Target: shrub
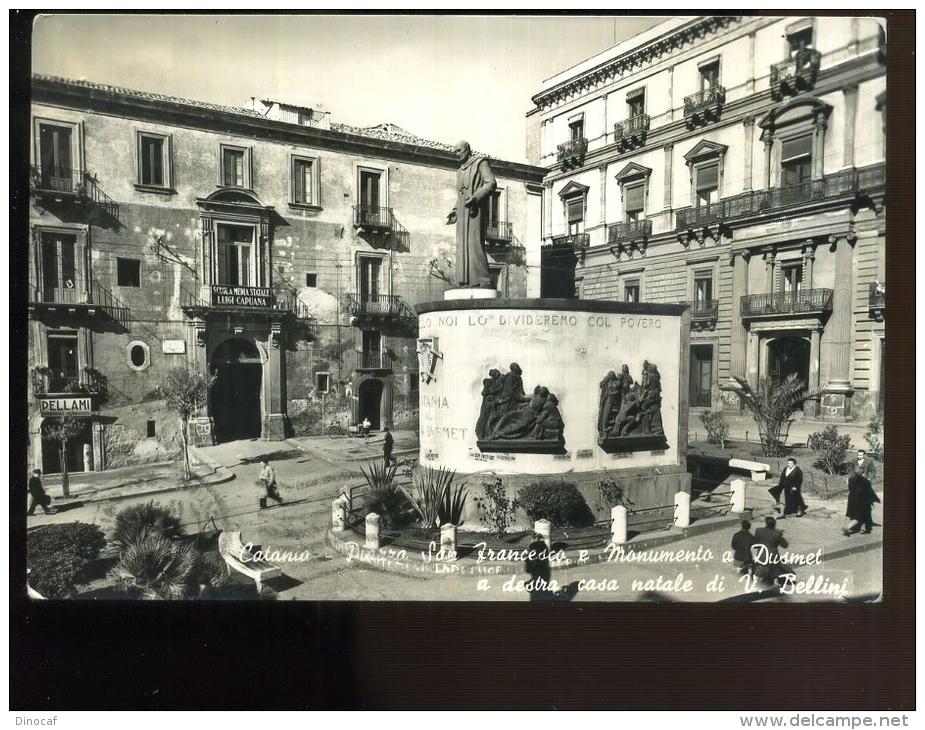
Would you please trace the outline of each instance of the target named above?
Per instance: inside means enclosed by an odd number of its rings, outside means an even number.
[[[64,598],[74,594],[77,585],[87,582],[86,569],[96,560],[106,543],[105,536],[98,526],[79,522],[65,524],[49,525],[29,533],[27,539],[27,566],[29,570],[29,584],[46,598]]]
[[[811,433],[807,441],[807,446],[816,453],[817,460],[814,465],[824,470],[829,474],[837,474],[842,471],[848,451],[851,447],[850,435],[839,435],[836,425],[829,425],[821,432]]]
[[[188,578],[190,584],[198,586],[205,586],[210,589],[219,589],[228,582],[230,576],[227,564],[221,556],[214,552],[206,553],[196,553],[196,560]]]
[[[517,499],[509,500],[500,477],[483,478],[482,484],[484,491],[484,495],[475,497],[476,505],[480,513],[480,519],[487,527],[491,528],[498,537],[503,536],[508,528],[513,524],[515,512],[519,505]]]
[[[868,446],[867,451],[870,455],[878,460],[883,461],[884,457],[884,446],[882,434],[882,413],[877,413],[871,419],[864,437]]]
[[[386,466],[382,460],[368,462],[367,469],[360,467],[361,471],[367,482],[369,489],[367,500],[368,514],[373,512],[379,515],[382,526],[387,528],[396,525],[405,518],[409,510],[409,502],[405,493],[395,484],[394,479],[397,469],[396,465]]]
[[[607,478],[599,481],[598,488],[601,498],[606,505],[611,509],[616,506],[622,506],[628,508],[634,506],[634,502],[630,500],[623,486],[615,480]]]
[[[168,539],[174,539],[182,535],[183,531],[179,520],[170,509],[154,504],[153,500],[145,504],[137,505],[124,508],[115,517],[112,540],[123,550],[147,536],[152,535],[160,536]]]
[[[739,387],[738,394],[743,405],[750,413],[758,426],[763,454],[767,456],[780,456],[785,452],[785,448],[780,436],[785,424],[789,424],[793,415],[801,409],[806,401],[818,395],[808,392],[805,383],[793,374],[782,381],[778,382],[763,377],[754,389],[743,379],[735,377]]]
[[[414,485],[414,492],[409,495],[409,499],[425,528],[438,527],[443,524],[457,524],[461,522],[463,508],[468,494],[460,484],[454,487],[452,483],[455,477],[455,471],[442,468],[435,469],[425,468],[411,469],[411,475]]]
[[[725,450],[725,446],[729,436],[729,425],[722,411],[713,411],[700,414],[701,421],[706,429],[708,443],[719,445],[722,450]]]
[[[586,526],[593,523],[594,519],[583,497],[574,483],[558,480],[539,480],[522,487],[518,493],[518,501],[532,521],[546,519],[554,526]]]
[[[136,542],[127,546],[113,571],[113,577],[126,591],[145,599],[180,599],[187,595],[190,580],[196,567],[197,559],[196,553],[192,546],[170,540],[158,534],[146,534]]]

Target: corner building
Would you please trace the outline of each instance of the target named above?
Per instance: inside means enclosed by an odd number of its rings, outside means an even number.
[[[781,379],[794,372],[822,396],[806,405],[805,416],[830,420],[865,419],[880,409],[883,390],[886,226],[885,183],[886,34],[875,19],[839,17],[674,17],[545,81],[527,117],[529,159],[545,168],[541,289],[543,295],[624,301],[688,302],[692,310],[689,401],[692,409],[740,408],[733,376],[755,384],[762,378]]]
[[[368,418],[376,428],[392,425],[396,400],[417,409],[416,303],[440,299],[448,283],[433,275],[430,262],[453,258],[455,230],[444,221],[455,200],[455,161],[449,145],[423,140],[389,123],[363,129],[335,122],[323,111],[266,99],[235,108],[82,81],[34,76],[32,94],[29,272],[30,443],[32,464],[54,474],[62,468],[54,444],[44,438],[45,417],[69,409],[87,425],[66,456],[72,471],[107,468],[109,434],[130,405],[143,415],[147,403],[157,400],[169,369],[190,364],[217,376],[207,405],[191,424],[194,443],[205,444],[244,438],[282,439],[291,432],[291,413],[318,399],[317,385],[348,396],[353,424]],[[491,160],[500,186],[491,202],[489,231],[492,274],[505,297],[527,295],[527,248],[539,252],[539,229],[527,222],[529,208],[539,222],[542,170],[523,164]],[[161,425],[148,420],[146,437],[157,438]]]

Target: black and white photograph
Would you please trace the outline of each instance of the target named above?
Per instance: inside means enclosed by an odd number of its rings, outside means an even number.
[[[31,24],[27,138],[18,139],[28,184],[19,209],[25,236],[10,253],[23,281],[24,389],[11,392],[11,408],[23,410],[23,462],[11,464],[12,510],[24,518],[25,593],[32,604],[173,607],[177,604],[388,603],[690,604],[691,623],[704,603],[776,611],[771,639],[798,604],[883,604],[886,536],[911,524],[891,524],[886,511],[887,261],[887,48],[892,23],[872,12],[836,15],[374,14],[163,13],[36,13]],[[892,490],[914,488],[912,472]]]

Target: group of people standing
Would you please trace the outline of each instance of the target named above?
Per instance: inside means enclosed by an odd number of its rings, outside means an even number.
[[[536,386],[532,396],[526,396],[523,386],[522,371],[517,362],[511,363],[509,372],[502,375],[498,369],[490,369],[488,378],[483,379],[482,403],[476,427],[477,438],[483,440],[531,438],[539,440],[562,439],[563,422],[557,396],[543,386]]]
[[[663,433],[661,414],[661,377],[656,365],[647,361],[643,362],[640,383],[635,383],[625,363],[618,374],[614,371],[609,371],[600,384],[600,399],[598,423],[598,431],[602,437],[618,437],[635,434],[658,434]]]

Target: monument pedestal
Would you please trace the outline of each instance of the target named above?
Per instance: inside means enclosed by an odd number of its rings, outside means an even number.
[[[500,292],[495,289],[485,288],[459,288],[449,289],[444,292],[444,301],[463,300],[492,300],[500,298]]]

